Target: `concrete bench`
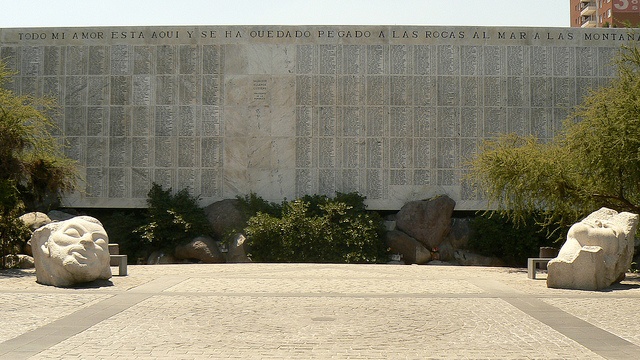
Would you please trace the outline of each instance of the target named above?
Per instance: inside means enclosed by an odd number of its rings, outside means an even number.
[[[119,255],[119,244],[109,244],[110,262],[110,266],[118,266],[119,268],[118,276],[127,276],[127,255]]]
[[[536,277],[536,273],[537,265],[540,264],[545,264],[545,265],[553,258],[528,258],[528,278],[531,279],[535,279]]]

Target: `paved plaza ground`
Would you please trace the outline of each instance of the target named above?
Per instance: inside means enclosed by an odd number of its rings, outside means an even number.
[[[543,275],[536,280],[527,279],[526,269],[440,266],[297,264],[234,264],[206,265],[181,265],[129,266],[129,275],[87,287],[64,289],[36,284],[34,270],[0,270],[0,359],[591,359],[640,359],[640,277],[630,274],[624,282],[604,292],[547,289]]]

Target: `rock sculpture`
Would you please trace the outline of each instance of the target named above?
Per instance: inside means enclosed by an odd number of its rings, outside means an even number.
[[[40,228],[34,232],[31,239],[36,271],[36,279],[38,283],[60,287],[65,287],[80,283],[88,282],[100,279],[111,279],[110,258],[108,247],[108,236],[102,225],[97,219],[86,216],[79,216],[68,220],[51,223]]]
[[[396,222],[397,230],[400,230],[421,243],[428,249],[432,249],[439,246],[443,242],[450,231],[451,227],[451,219],[455,206],[455,201],[445,195],[426,200],[418,201],[412,201],[405,204],[396,216]]]
[[[558,256],[549,262],[548,269],[547,286],[553,288],[559,288],[589,290],[597,290],[606,288],[623,279],[627,270],[631,266],[634,248],[634,238],[638,221],[638,215],[625,212],[619,213],[610,209],[602,208],[571,227],[567,236],[567,240],[560,250]]]

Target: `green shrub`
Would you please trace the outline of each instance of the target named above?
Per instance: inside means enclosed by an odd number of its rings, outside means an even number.
[[[539,254],[539,248],[545,246],[553,246],[553,241],[547,238],[547,232],[539,225],[534,216],[530,216],[524,221],[516,225],[509,219],[497,213],[490,213],[475,218],[471,224],[472,233],[468,245],[471,250],[482,255],[496,257],[505,261],[508,265],[519,266],[525,266],[528,257],[537,257]]]
[[[271,215],[276,217],[280,217],[282,213],[282,205],[277,203],[269,202],[265,200],[253,192],[243,197],[238,196],[236,197],[240,202],[241,209],[249,218],[258,214],[259,213],[263,213]]]
[[[139,227],[136,231],[142,239],[156,249],[171,251],[178,245],[191,241],[195,237],[203,235],[211,235],[212,231],[204,210],[199,205],[199,198],[191,196],[186,188],[172,195],[172,189],[163,190],[161,186],[154,183],[148,194],[148,206],[145,225]]]
[[[384,228],[382,220],[376,213],[365,212],[364,197],[353,194],[339,194],[333,199],[321,195],[309,196],[290,202],[285,201],[281,206],[268,206],[272,209],[281,208],[280,215],[275,210],[271,213],[261,212],[250,218],[245,231],[253,260],[261,262],[305,262],[328,263],[373,263],[387,261],[387,250],[383,242]],[[263,206],[264,202],[253,199],[254,203]]]
[[[19,198],[19,193],[12,181],[0,179],[0,268],[4,268],[7,266],[5,259],[5,255],[14,255],[21,252],[22,248],[29,238],[30,232],[27,227],[19,218],[23,209],[22,201]]]

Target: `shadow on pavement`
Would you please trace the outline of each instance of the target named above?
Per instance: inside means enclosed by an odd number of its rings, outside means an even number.
[[[35,273],[33,270],[11,269],[4,269],[0,270],[0,277],[13,278],[35,277]]]

